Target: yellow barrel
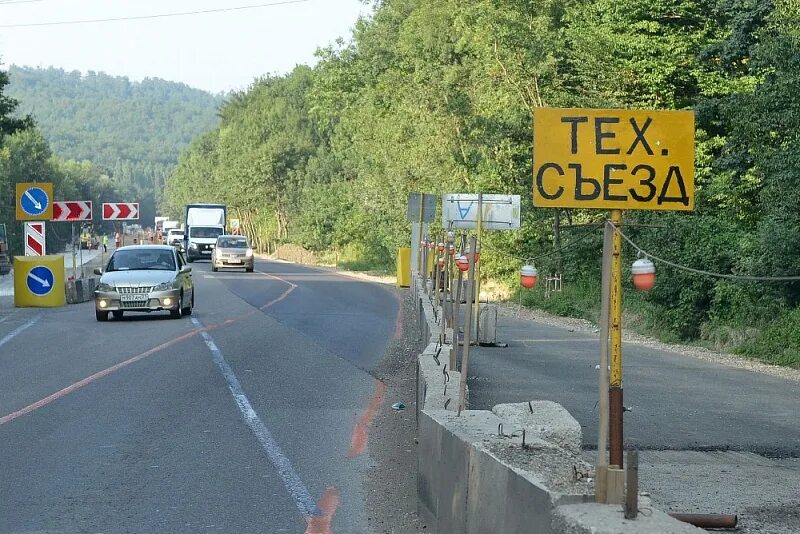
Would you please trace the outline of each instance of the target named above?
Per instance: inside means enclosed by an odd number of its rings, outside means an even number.
[[[51,255],[47,256],[14,256],[14,298],[16,307],[59,307],[66,305],[66,299],[64,281],[65,274],[64,257],[59,255]]]
[[[397,264],[397,281],[396,283],[397,287],[410,287],[411,269],[410,261],[411,257],[411,247],[402,247],[398,249]]]

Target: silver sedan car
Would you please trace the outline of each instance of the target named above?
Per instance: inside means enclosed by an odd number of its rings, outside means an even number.
[[[243,268],[248,272],[253,272],[254,268],[254,255],[246,237],[239,235],[222,235],[217,238],[211,258],[212,266],[212,271],[216,272],[222,268]]]
[[[120,247],[113,253],[104,272],[99,268],[94,272],[102,275],[95,291],[96,320],[106,321],[110,312],[117,319],[121,319],[125,311],[136,312],[169,311],[173,319],[191,314],[194,306],[194,292],[191,269],[186,263],[181,253],[173,247],[164,245],[153,245],[137,246]]]

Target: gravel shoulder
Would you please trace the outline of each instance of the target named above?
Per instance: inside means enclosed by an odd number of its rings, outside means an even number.
[[[367,500],[368,520],[372,534],[408,534],[428,531],[417,515],[417,447],[415,414],[416,382],[416,361],[420,349],[417,341],[419,333],[414,318],[414,306],[407,290],[386,288],[396,293],[402,302],[402,336],[391,341],[384,356],[373,374],[386,385],[384,400],[373,420],[369,430],[369,446],[370,466],[363,483]],[[405,406],[405,410],[394,410],[391,405],[401,401]]]

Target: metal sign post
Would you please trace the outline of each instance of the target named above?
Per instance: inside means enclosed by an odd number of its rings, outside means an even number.
[[[476,345],[479,341],[479,326],[480,304],[480,263],[476,261],[475,268],[475,289],[474,296],[475,300],[474,329],[474,336]],[[478,194],[478,203],[477,230],[476,247],[478,247],[482,241],[483,219],[483,210],[484,206],[483,199],[483,193]],[[472,251],[477,252],[478,248],[477,248]]]
[[[71,250],[72,264],[72,269],[73,279],[77,279],[77,262],[76,255],[77,257],[76,244],[75,227],[75,223],[71,223],[71,244],[72,252]]]
[[[474,294],[473,287],[475,279],[475,254],[477,242],[477,237],[473,235],[470,241],[470,251],[468,255],[469,266],[468,273],[467,306],[466,310],[464,344],[460,373],[458,416],[465,408],[465,397],[469,360],[470,346],[473,305],[470,295]]]
[[[604,243],[604,268],[602,313],[608,319],[603,326],[600,357],[601,390],[605,382],[605,374],[610,359],[607,400],[601,397],[601,417],[598,435],[597,500],[620,503],[624,492],[623,453],[622,330],[622,237],[617,229],[622,225],[622,209],[689,211],[694,210],[694,160],[695,138],[694,113],[690,111],[657,111],[649,110],[537,108],[534,112],[533,202],[535,207],[584,209],[593,208],[609,210],[614,231],[610,239],[607,230]],[[607,422],[609,437],[609,464],[605,463],[605,428]]]

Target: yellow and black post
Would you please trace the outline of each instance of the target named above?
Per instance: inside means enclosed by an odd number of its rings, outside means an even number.
[[[623,465],[623,400],[622,377],[622,277],[622,239],[619,231],[622,221],[622,210],[616,209],[611,211],[611,221],[614,226],[612,245],[610,298],[610,362],[609,391],[609,464],[616,465],[621,469]]]

